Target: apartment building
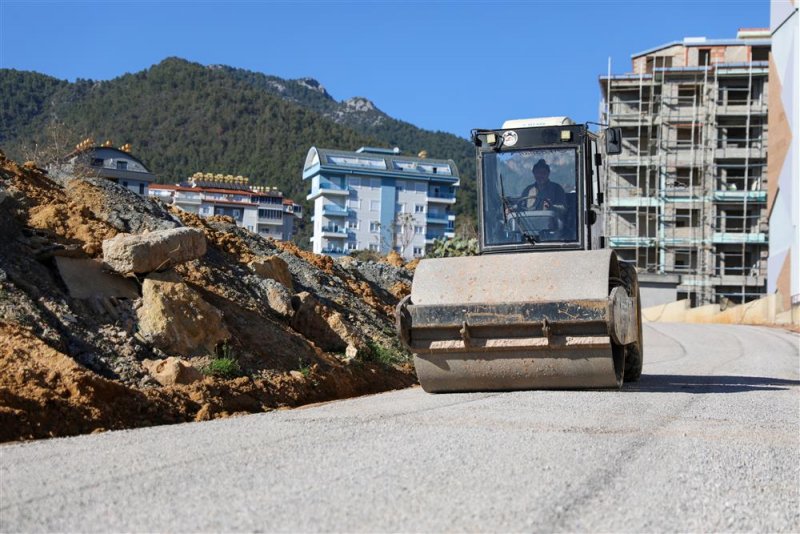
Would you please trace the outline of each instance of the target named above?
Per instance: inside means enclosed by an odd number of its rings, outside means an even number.
[[[601,121],[622,129],[623,153],[609,157],[606,181],[606,237],[622,258],[635,263],[646,281],[650,274],[677,281],[677,298],[689,298],[693,305],[716,303],[724,299],[742,303],[762,296],[766,289],[767,245],[767,137],[769,30],[741,29],[735,39],[687,38],[632,55],[632,73],[601,76]]]
[[[97,146],[92,138],[87,138],[77,145],[74,151],[66,156],[63,162],[52,167],[51,171],[60,173],[75,174],[100,177],[119,184],[128,189],[142,196],[148,196],[148,190],[151,185],[157,178],[142,161],[131,154],[132,148],[130,144],[125,144],[118,148],[113,147],[111,139]]]
[[[432,244],[435,239],[454,236],[455,217],[452,208],[456,200],[455,192],[459,184],[458,169],[452,160],[427,159],[424,153],[417,157],[401,155],[399,149],[390,149],[363,147],[355,151],[334,150],[313,147],[309,150],[303,169],[303,180],[308,180],[311,191],[307,198],[314,206],[312,245],[314,252],[336,256],[357,250],[371,250],[386,255],[392,248],[407,259],[424,256],[426,245]]]
[[[768,293],[778,293],[784,310],[793,309],[795,325],[800,321],[800,141],[800,86],[798,82],[800,59],[800,16],[798,12],[798,2],[788,2],[784,0],[771,0],[770,5],[771,48],[770,75],[772,79],[769,106],[769,123],[770,127],[768,177],[768,206],[770,230],[769,240]]]
[[[285,197],[277,188],[250,185],[247,177],[196,172],[188,181],[173,185],[152,184],[149,190],[150,196],[161,199],[182,209],[202,216],[225,215],[233,218],[238,225],[265,237],[269,237],[280,240],[291,240],[296,231],[295,221],[302,218],[302,206]]]

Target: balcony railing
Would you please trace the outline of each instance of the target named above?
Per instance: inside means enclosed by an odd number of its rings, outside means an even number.
[[[347,216],[348,212],[345,208],[335,205],[329,204],[324,205],[322,210],[323,214],[327,215],[340,216]]]
[[[315,198],[322,194],[329,194],[336,195],[345,196],[349,195],[349,187],[340,187],[333,184],[327,183],[321,183],[317,185],[319,186],[313,188],[311,192],[307,197],[308,200]]]

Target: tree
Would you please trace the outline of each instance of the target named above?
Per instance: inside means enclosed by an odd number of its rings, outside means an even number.
[[[400,248],[400,254],[404,256],[407,249],[413,241],[415,236],[414,229],[416,222],[413,215],[409,213],[399,213],[395,221],[393,230],[395,235],[393,239]]]
[[[404,257],[406,251],[413,241],[415,236],[415,229],[416,221],[412,213],[399,213],[388,229],[384,232],[379,223],[374,223],[379,226],[379,231],[375,238],[379,245],[383,248],[387,248],[395,251],[395,247],[399,247],[399,253]]]

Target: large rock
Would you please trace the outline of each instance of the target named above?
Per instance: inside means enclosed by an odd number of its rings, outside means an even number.
[[[338,352],[343,351],[347,348],[348,344],[329,324],[326,318],[327,311],[309,292],[301,292],[293,297],[293,306],[296,312],[290,323],[291,327],[312,341],[321,349],[332,352]]]
[[[295,313],[292,304],[292,295],[283,285],[274,280],[268,279],[263,281],[266,288],[267,302],[270,308],[281,316],[290,317]]]
[[[293,284],[292,277],[287,264],[284,260],[277,256],[258,257],[247,265],[260,276],[274,280],[282,284],[291,291],[293,291]]]
[[[177,384],[190,384],[203,379],[203,376],[201,372],[186,362],[178,358],[173,357],[169,357],[161,360],[144,360],[142,364],[149,374],[160,384],[164,386],[169,386]]]
[[[203,233],[200,229],[183,227],[166,230],[160,230],[140,235],[120,234],[113,238],[103,241],[103,258],[105,263],[114,270],[121,273],[146,273],[158,270],[162,270],[175,265],[201,257],[206,253],[206,241]]]
[[[142,304],[137,310],[139,332],[144,340],[169,354],[192,356],[212,353],[219,342],[230,338],[230,334],[223,321],[221,312],[203,299],[199,294],[184,283],[173,271],[161,273],[151,273],[144,281],[142,288]]]

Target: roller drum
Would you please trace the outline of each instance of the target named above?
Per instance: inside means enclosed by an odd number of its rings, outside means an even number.
[[[416,269],[411,293],[397,308],[397,325],[401,338],[413,353],[417,376],[423,388],[430,392],[534,389],[608,388],[621,387],[626,345],[636,341],[639,312],[636,303],[623,286],[616,254],[609,250],[497,255],[423,260]]]

